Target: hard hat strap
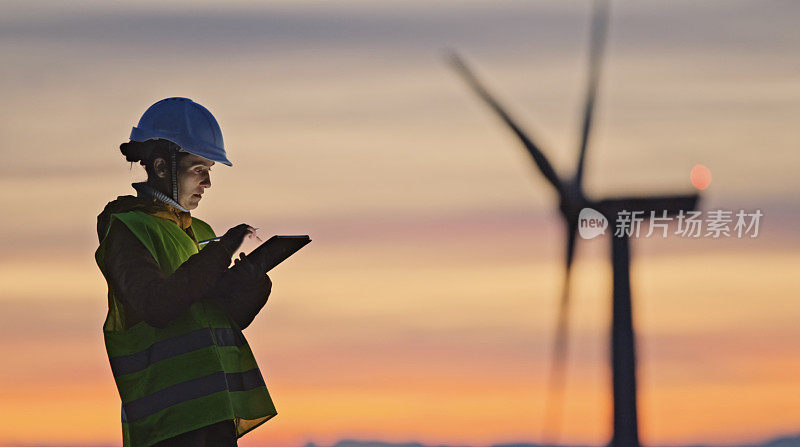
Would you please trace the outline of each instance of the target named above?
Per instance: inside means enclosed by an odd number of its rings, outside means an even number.
[[[172,199],[178,204],[178,195],[177,174],[176,151],[173,144],[170,144],[171,164],[171,169],[172,191]]]

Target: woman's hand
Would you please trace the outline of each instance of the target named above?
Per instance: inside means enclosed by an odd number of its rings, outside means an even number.
[[[236,269],[248,276],[252,278],[261,277],[265,284],[267,297],[270,293],[272,285],[272,282],[267,273],[246,256],[244,252],[239,253],[239,257],[234,259],[234,265],[231,269]]]
[[[230,229],[220,238],[220,242],[228,249],[231,254],[235,253],[241,245],[246,236],[252,238],[255,234],[256,229],[249,225],[242,223]]]

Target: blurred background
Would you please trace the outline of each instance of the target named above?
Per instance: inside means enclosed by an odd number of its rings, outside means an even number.
[[[214,166],[211,188],[193,214],[210,223],[219,234],[242,221],[261,228],[261,234],[310,234],[315,242],[271,273],[274,285],[268,305],[246,332],[280,414],[241,440],[243,446],[331,445],[342,439],[472,446],[541,441],[549,355],[562,276],[563,231],[554,194],[514,137],[443,61],[442,50],[455,47],[536,139],[560,173],[569,174],[574,164],[584,88],[590,1],[426,1],[128,2],[7,0],[0,4],[0,207],[6,211],[0,227],[0,445],[121,445],[119,402],[102,340],[107,287],[94,261],[96,215],[118,195],[135,194],[129,183],[146,179],[142,167],[126,163],[118,148],[147,107],[166,96],[186,96],[208,107],[221,124],[233,167]],[[695,164],[707,165],[714,177],[700,208],[763,211],[758,238],[640,238],[632,243],[633,306],[638,338],[641,438],[645,445],[745,444],[800,433],[800,236],[797,231],[800,148],[800,3],[791,0],[621,1],[612,2],[610,30],[585,180],[589,196],[693,191],[688,174]],[[573,277],[573,320],[561,442],[601,446],[609,440],[611,415],[608,352],[611,278],[608,237],[579,242]]]

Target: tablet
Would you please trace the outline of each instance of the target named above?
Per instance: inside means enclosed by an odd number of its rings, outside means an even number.
[[[291,236],[279,235],[274,235],[246,256],[253,259],[263,259],[267,272],[285,260],[312,241],[308,235]]]

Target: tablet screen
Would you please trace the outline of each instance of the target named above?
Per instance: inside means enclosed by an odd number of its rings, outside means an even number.
[[[246,256],[256,259],[263,259],[267,272],[288,258],[310,242],[312,241],[308,235],[292,236],[286,236],[274,235]]]

